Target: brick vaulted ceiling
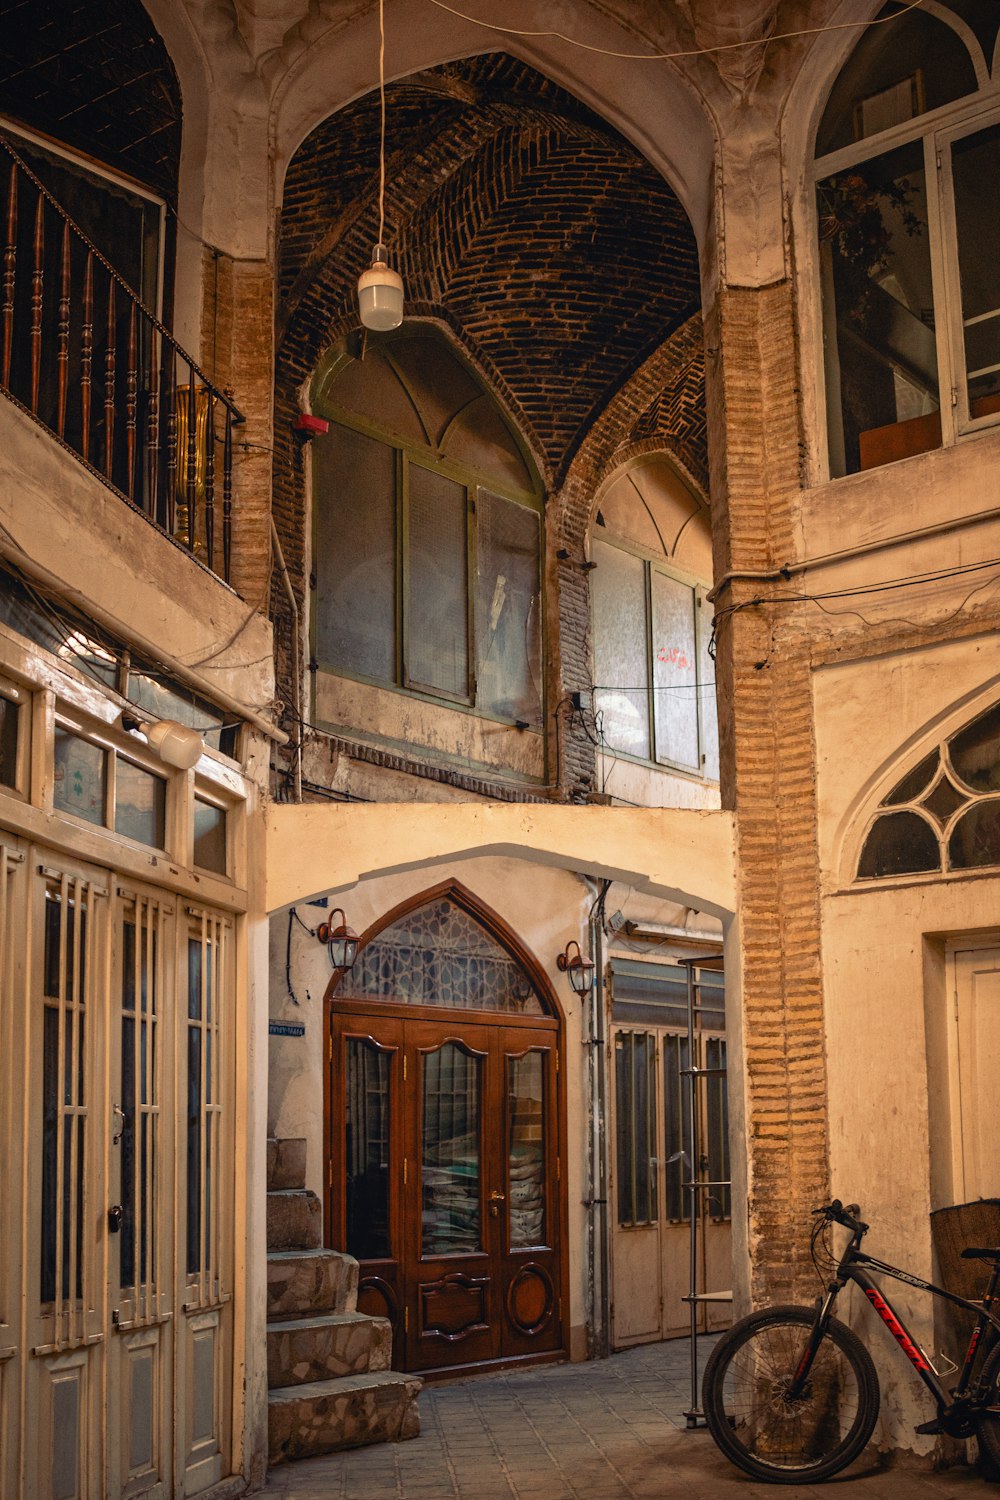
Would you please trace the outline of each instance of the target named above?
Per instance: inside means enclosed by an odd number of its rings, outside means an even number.
[[[386,237],[392,261],[404,275],[408,313],[444,319],[486,372],[543,460],[549,484],[557,485],[589,428],[635,369],[699,311],[698,251],[686,215],[669,185],[630,144],[588,108],[533,70],[503,54],[490,54],[415,74],[387,88]],[[324,122],[305,140],[287,170],[281,226],[279,298],[279,385],[290,391],[307,378],[326,348],[356,325],[354,286],[377,236],[378,96],[368,95]]]

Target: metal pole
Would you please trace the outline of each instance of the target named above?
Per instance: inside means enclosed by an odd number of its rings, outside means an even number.
[[[695,1042],[695,987],[694,966],[689,961],[687,967],[688,1095],[690,1162],[688,1187],[690,1222],[690,1285],[689,1289],[690,1327],[690,1360],[691,1402],[689,1410],[685,1414],[688,1427],[696,1427],[701,1414],[699,1404],[697,1351],[699,1310],[698,1293],[698,1213],[700,1209],[700,1196],[697,1185],[699,1153],[698,1149]]]

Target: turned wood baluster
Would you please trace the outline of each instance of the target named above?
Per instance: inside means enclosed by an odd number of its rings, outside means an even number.
[[[164,396],[166,419],[166,523],[169,534],[174,535],[176,523],[177,451],[177,405],[176,360],[174,347],[170,345],[166,347],[167,361],[165,373]]]
[[[71,287],[69,223],[64,221],[63,226],[61,251],[60,294],[58,307],[57,358],[58,382],[57,409],[57,433],[60,438],[64,437],[68,387]]]
[[[189,364],[188,371],[187,412],[186,490],[187,510],[187,545],[190,550],[194,550],[196,533],[197,465],[197,391],[194,373]]]
[[[146,488],[146,505],[148,513],[153,519],[157,519],[159,461],[159,368],[160,352],[158,348],[158,332],[155,326],[150,327],[150,382],[147,401],[145,443]]]
[[[106,478],[111,479],[113,464],[115,379],[116,373],[116,344],[115,285],[114,280],[109,278],[106,333],[107,337],[107,348],[105,358],[104,405],[105,419],[104,454],[104,471]]]
[[[82,307],[80,386],[81,390],[81,448],[84,461],[89,460],[92,378],[93,340],[93,253],[88,251],[85,268]]]
[[[205,514],[207,561],[209,568],[214,568],[214,504],[215,482],[215,395],[208,387],[205,438],[206,445],[205,468]]]
[[[232,410],[226,405],[223,462],[223,575],[226,582],[230,581],[232,499]]]
[[[135,301],[130,301],[130,307],[125,398],[126,430],[126,492],[130,500],[134,500],[135,482],[135,458],[137,415],[137,391],[138,385],[136,307]]]
[[[44,273],[44,199],[39,192],[35,214],[33,246],[33,266],[31,284],[31,310],[30,333],[31,367],[31,410],[37,413],[40,380]]]
[[[6,220],[3,264],[2,317],[2,353],[0,357],[0,383],[9,388],[12,347],[15,281],[17,249],[18,175],[16,164],[12,163],[10,168]]]

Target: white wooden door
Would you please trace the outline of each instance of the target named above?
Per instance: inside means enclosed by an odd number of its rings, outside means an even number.
[[[612,1032],[612,1126],[614,1143],[612,1174],[612,1341],[616,1349],[690,1333],[690,1306],[684,1300],[690,1289],[690,1192],[683,1186],[691,1177],[692,1163],[686,1070],[689,1066],[687,1035],[672,1028],[615,1026]],[[709,1189],[699,1193],[698,1291],[727,1292],[731,1279],[730,1197],[727,1189]],[[699,1180],[720,1180],[728,1175],[724,1075],[720,1073],[698,1084],[699,1160],[693,1164]],[[696,1037],[696,1066],[724,1068],[724,1038],[700,1033]],[[699,1307],[699,1329],[710,1330],[727,1326],[732,1316],[729,1300],[723,1299]]]
[[[106,1465],[103,1411],[106,1350],[106,1100],[108,884],[104,873],[32,849],[27,1024],[24,1283],[25,1320],[22,1362],[25,1408],[30,1417],[21,1434],[23,1496],[31,1500],[104,1500]]]
[[[980,1197],[1000,1197],[1000,1124],[995,1101],[996,1081],[1000,1064],[1000,947],[956,951],[952,956],[954,1009],[952,1019],[952,1112],[953,1179],[956,1202],[968,1202]]]
[[[109,1387],[108,1414],[109,1491],[113,1495],[162,1500],[171,1493],[173,1457],[171,1434],[173,1371],[173,1272],[175,1248],[173,1109],[176,1051],[175,1024],[168,998],[173,995],[175,933],[173,904],[160,893],[138,887],[118,887],[115,898],[109,1038],[110,1092],[108,1326]]]
[[[28,870],[25,847],[5,834],[0,842],[0,1182],[4,1183],[7,1201],[0,1219],[0,1495],[14,1497],[20,1491],[19,1436],[20,1392],[23,1349],[21,1284],[23,1215],[20,1192],[27,1093],[23,1066],[26,1011],[23,1001],[26,956],[23,936],[27,929]]]

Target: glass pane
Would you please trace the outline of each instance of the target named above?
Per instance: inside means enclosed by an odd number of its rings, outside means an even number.
[[[83,1189],[86,1173],[86,1019],[83,1004],[83,948],[86,924],[81,923],[79,955],[74,955],[74,904],[64,903],[50,891],[45,906],[43,968],[46,997],[42,1027],[42,1080],[40,1244],[40,1295],[43,1302],[83,1295],[85,1248],[83,1237]],[[65,983],[59,996],[60,951],[65,941]],[[74,969],[79,980],[74,986]]]
[[[118,756],[116,762],[115,828],[118,833],[142,843],[158,848],[164,848],[165,826],[166,784],[163,779]]]
[[[708,1176],[712,1182],[728,1182],[730,1177],[728,1106],[726,1079],[724,1075],[709,1075],[706,1080]],[[712,1188],[707,1191],[707,1211],[710,1219],[731,1219],[731,1189],[727,1186],[722,1188]],[[711,1037],[706,1040],[706,1066],[710,1069],[726,1069],[726,1044],[723,1038]]]
[[[480,1084],[481,1059],[470,1056],[456,1044],[446,1043],[441,1049],[421,1058],[421,1158],[422,1214],[421,1251],[423,1256],[467,1253],[481,1248],[480,1162]]]
[[[708,649],[711,640],[712,620],[712,606],[705,601],[703,591],[697,591],[702,602],[698,615],[699,628],[698,673],[698,691],[700,710],[703,761],[702,774],[708,779],[719,780],[720,774],[718,717],[715,677],[715,662]]]
[[[70,813],[98,825],[105,823],[107,775],[107,752],[99,746],[90,743],[69,731],[57,726],[55,730],[54,753],[54,805],[56,809]]]
[[[937,770],[940,754],[935,750],[914,768],[906,774],[883,801],[882,806],[914,801],[930,784]]]
[[[653,637],[653,671],[656,759],[697,769],[701,769],[698,734],[698,698],[695,635],[695,593],[690,586],[653,569],[651,575]]]
[[[360,1260],[388,1257],[391,1253],[389,1211],[390,1133],[390,1074],[391,1054],[362,1039],[349,1038],[347,1043],[346,1114],[346,1250]]]
[[[408,568],[405,632],[406,683],[438,690],[454,697],[467,698],[469,690],[468,620],[468,555],[465,487],[412,463],[409,467]]]
[[[533,488],[532,478],[514,438],[488,395],[484,393],[459,415],[447,432],[443,451],[451,461],[472,468],[495,483],[530,493]]]
[[[831,466],[835,474],[854,472],[940,446],[941,436],[926,192],[922,142],[915,142],[824,180],[818,187],[818,209],[823,269]]]
[[[477,504],[477,582],[476,605],[477,664],[477,706],[486,712],[540,726],[542,670],[541,656],[540,541],[540,518],[537,512],[481,489]]]
[[[657,1212],[657,1190],[655,1165],[654,1078],[655,1042],[652,1035],[643,1033],[619,1033],[615,1041],[618,1181],[617,1188],[619,1222],[624,1226],[654,1222]]]
[[[955,207],[970,416],[980,416],[1000,410],[1000,219],[996,211],[995,195],[984,190],[984,184],[995,183],[1000,175],[1000,125],[993,125],[953,144],[952,154]]]
[[[0,694],[0,785],[14,788],[17,783],[17,762],[18,728],[20,709],[18,704]]]
[[[194,802],[193,855],[194,865],[223,875],[227,873],[227,841],[226,832],[227,818],[225,810],[196,798]]]
[[[396,680],[395,569],[396,500],[395,495],[396,451],[385,444],[333,424],[328,435],[313,441],[316,655],[321,668],[344,671],[391,683]]]
[[[897,875],[939,870],[940,866],[940,850],[937,837],[927,821],[913,812],[899,812],[879,816],[868,834],[859,863],[858,878],[883,878]]]
[[[691,1155],[690,1122],[687,1104],[687,1089],[690,1085],[682,1073],[688,1066],[689,1047],[686,1036],[669,1035],[664,1037],[664,1090],[666,1206],[666,1218],[673,1222],[687,1222],[690,1217],[690,1193],[683,1185],[691,1176]]]
[[[968,800],[966,795],[958,791],[946,777],[942,777],[930,795],[923,800],[922,805],[925,810],[930,811],[942,826],[945,824],[958,807]]]
[[[486,1010],[536,1015],[546,1012],[527,973],[487,930],[447,897],[407,914],[384,930],[361,949],[353,969],[345,975],[337,993],[342,996],[382,999],[481,1011]]]
[[[119,1199],[123,1212],[120,1233],[120,1283],[122,1288],[133,1287],[135,1279],[136,1230],[134,1193],[136,1144],[135,1075],[135,1016],[125,1015],[121,1022],[121,1097],[120,1106],[123,1118],[118,1122],[121,1133],[119,1141],[120,1180]]]
[[[646,759],[650,757],[647,630],[645,586],[645,565],[640,558],[595,539],[591,549],[596,568],[590,575],[593,621],[595,688],[595,711],[602,736],[609,747]]]
[[[533,1050],[522,1057],[508,1057],[508,1102],[509,1220],[510,1248],[519,1248],[546,1243],[545,1202],[545,1176],[544,1053]]]
[[[424,336],[398,336],[387,343],[384,351],[386,359],[398,372],[421,419],[424,442],[433,449],[440,449],[453,418],[481,396],[480,384],[440,337]],[[378,408],[368,407],[370,420]]]
[[[350,361],[339,370],[323,389],[323,399],[391,433],[406,442],[420,444],[428,442],[427,434],[409,393],[387,356],[388,348],[369,338],[363,359]],[[324,444],[314,441],[314,450],[318,451]]]
[[[201,1106],[202,1071],[203,1059],[201,1026],[189,1023],[187,1043],[186,1157],[186,1269],[189,1274],[198,1272],[202,1265],[202,1128],[203,1118]]]
[[[988,800],[972,806],[960,819],[953,831],[949,843],[949,859],[951,868],[958,869],[1000,865],[1000,801]]]
[[[897,22],[873,27],[864,34],[840,74],[830,96],[817,136],[817,155],[822,155],[977,90],[975,71],[967,49],[953,30],[939,19],[918,11],[899,17]],[[892,15],[895,7],[888,6],[879,15]]]
[[[1000,706],[996,706],[978,717],[951,739],[947,748],[951,764],[959,779],[974,792],[992,792],[1000,790]]]

